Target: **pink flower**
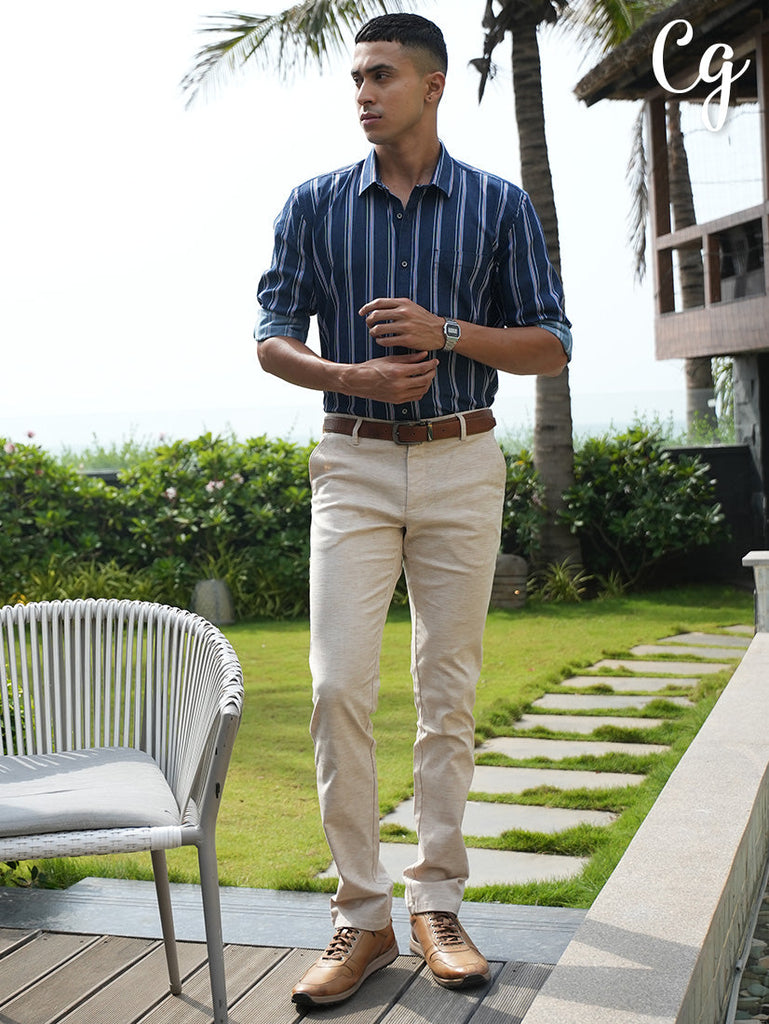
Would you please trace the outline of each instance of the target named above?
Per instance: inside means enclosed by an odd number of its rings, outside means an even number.
[[[11,441],[7,441],[4,446],[4,452],[9,455],[15,454],[16,447]]]
[[[236,472],[237,473],[232,474],[231,479],[236,483],[240,484],[244,483],[244,478],[241,474]]]
[[[163,492],[163,496],[170,501],[176,500],[177,495],[177,490],[174,486],[170,486]]]
[[[30,439],[34,438],[35,434],[35,431],[31,430],[27,430],[26,435]]]
[[[205,489],[208,493],[212,493],[216,490],[221,490],[224,486],[224,480],[211,480],[205,485]]]

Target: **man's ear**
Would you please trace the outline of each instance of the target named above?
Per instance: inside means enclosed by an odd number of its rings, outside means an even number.
[[[436,71],[428,74],[425,79],[426,83],[426,90],[425,97],[427,101],[436,103],[440,101],[445,87],[445,76],[442,72]]]

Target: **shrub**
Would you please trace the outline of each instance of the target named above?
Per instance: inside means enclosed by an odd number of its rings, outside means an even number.
[[[179,574],[179,566],[186,566],[195,578],[217,576],[228,580],[241,614],[294,615],[307,609],[308,593],[310,493],[307,466],[310,447],[261,437],[243,443],[207,434],[195,440],[163,445],[120,476],[130,544],[122,553],[121,563],[135,568],[148,567],[162,575],[164,569]]]
[[[578,603],[585,597],[589,584],[593,583],[593,578],[578,566],[573,564],[568,559],[560,563],[553,563],[545,567],[529,579],[528,586],[530,593],[546,603]]]
[[[581,539],[585,566],[590,572],[606,576],[618,572],[630,586],[646,579],[662,560],[712,542],[724,535],[723,515],[719,504],[713,501],[714,490],[708,467],[698,456],[683,456],[674,460],[664,451],[662,437],[658,431],[637,425],[613,438],[607,436],[586,440],[575,454],[575,484],[564,493],[566,508],[560,516]]]
[[[0,439],[0,595],[5,600],[23,591],[33,573],[44,572],[51,559],[65,560],[70,558],[109,559],[117,552],[122,527],[122,514],[117,492],[99,480],[84,478],[72,467],[63,466],[37,446],[13,444]]]
[[[525,448],[518,451],[505,451],[507,474],[502,523],[501,549],[504,553],[513,554],[529,559],[538,551],[542,527],[546,516],[543,500],[543,490],[534,467],[531,452]]]

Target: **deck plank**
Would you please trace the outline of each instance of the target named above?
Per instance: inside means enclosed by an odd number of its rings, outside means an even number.
[[[103,985],[104,981],[125,970],[126,966],[138,957],[144,955],[153,944],[153,940],[106,936],[97,938],[57,967],[45,977],[28,986],[13,999],[4,1005],[2,1012],[21,1024],[50,1024],[75,1008],[87,997]],[[32,950],[39,943],[36,939],[32,944]],[[19,953],[30,950],[29,945]]]
[[[503,968],[485,999],[472,1019],[472,1024],[521,1024],[533,1000],[552,971],[552,965],[509,962]]]
[[[291,991],[293,986],[317,958],[319,951],[306,949],[293,949],[285,951],[286,955],[247,992],[240,1000],[234,1001],[228,997],[231,1006],[230,1015],[230,1024],[297,1024],[304,1016],[291,1001]]]
[[[179,996],[174,996],[169,993],[156,1005],[140,1018],[137,1024],[210,1024],[213,1017],[209,972],[206,962],[184,983],[183,990]],[[277,962],[284,957],[286,950],[272,947],[257,947],[234,945],[226,945],[224,951],[228,1004],[232,1005],[260,978]]]
[[[501,963],[490,963],[491,979],[487,984],[463,990],[445,988],[434,981],[429,970],[425,969],[420,959],[416,961],[422,968],[400,1000],[382,1019],[382,1024],[422,1024],[427,1020],[439,1021],[443,1024],[464,1024],[471,1019],[494,983],[503,966]]]
[[[37,929],[21,928],[17,929],[0,929],[0,957],[4,954],[8,953],[36,937],[41,931]]]
[[[147,1010],[169,995],[169,982],[165,950],[162,942],[154,941],[150,950],[127,965],[127,969],[103,983],[99,990],[91,994],[75,1009],[63,1016],[56,1024],[131,1024],[146,1014]],[[183,986],[187,978],[207,962],[205,943],[178,943],[179,965]]]
[[[41,933],[31,941],[17,948],[0,958],[0,1008],[7,1014],[7,1005],[18,999],[20,995],[71,959],[98,941],[98,937],[73,934]],[[42,1024],[39,1020],[33,1024]]]
[[[0,928],[0,1024],[212,1024],[212,1009],[205,943],[184,941],[178,944],[183,991],[180,997],[170,995],[164,949],[159,939],[100,936]],[[224,950],[231,1024],[308,1024],[320,1014],[325,1024],[423,1024],[428,1020],[444,1024],[520,1024],[528,1007],[553,967],[529,962],[491,962],[492,981],[474,990],[452,991],[436,984],[420,957],[404,955],[376,974],[347,1002],[307,1013],[292,1005],[290,994],[293,986],[319,954],[317,949],[229,944]]]

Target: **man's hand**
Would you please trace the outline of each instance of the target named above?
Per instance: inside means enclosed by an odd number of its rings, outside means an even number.
[[[400,355],[387,355],[355,364],[347,364],[339,367],[340,381],[337,390],[358,397],[388,403],[417,402],[428,392],[436,373],[439,360],[426,358],[428,353],[423,350]]]
[[[359,310],[360,315],[365,318],[371,336],[382,346],[400,346],[422,352],[440,350],[444,345],[443,325],[445,320],[406,298],[378,298],[369,302]]]

